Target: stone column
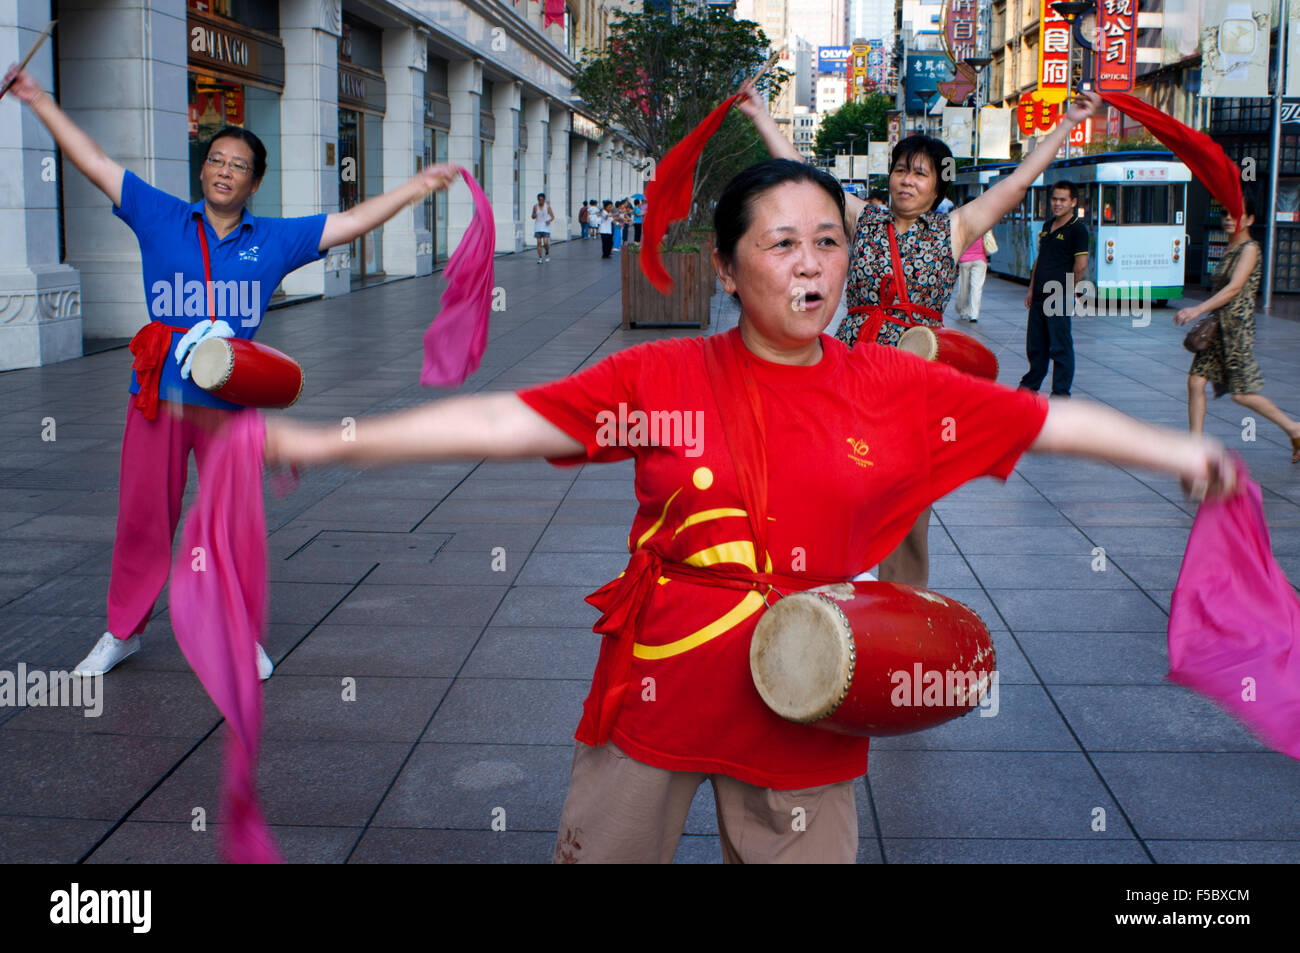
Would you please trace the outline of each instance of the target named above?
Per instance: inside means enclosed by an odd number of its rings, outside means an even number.
[[[280,34],[285,50],[285,86],[280,101],[283,216],[292,217],[339,212],[338,97],[337,43],[341,32],[341,0],[280,0]],[[350,245],[331,246],[323,261],[312,262],[286,276],[281,287],[290,295],[320,294],[328,298],[350,292]]]
[[[382,57],[387,97],[383,128],[383,188],[385,192],[400,187],[412,177],[422,160],[424,119],[424,75],[427,68],[427,47],[424,37],[412,27],[384,29]],[[423,203],[405,206],[383,226],[384,271],[390,275],[432,274],[432,233],[424,227]]]
[[[125,0],[68,0],[59,4],[60,100],[69,117],[112,158],[150,184],[189,202],[186,6],[183,0],[161,0],[144,6]],[[139,247],[132,232],[112,215],[111,202],[65,159],[63,189],[65,262],[80,271],[84,336],[88,338],[118,338],[132,335],[150,319],[142,281]],[[25,123],[32,122],[44,133],[38,119],[25,108],[23,144],[33,141]],[[30,30],[43,28],[49,8],[38,13],[39,24],[23,22]],[[8,96],[0,105],[0,113],[17,108],[18,101]],[[20,40],[10,32],[0,30],[1,42]],[[48,44],[33,63],[48,63]],[[25,48],[36,36],[26,31],[20,37]],[[51,77],[48,72],[40,78],[48,91]],[[61,334],[74,334],[67,325]]]
[[[586,140],[572,134],[569,138],[569,155],[573,170],[572,181],[575,194],[570,197],[568,214],[576,216],[580,204],[584,205],[593,197],[586,183],[588,169]],[[581,228],[577,220],[572,218],[571,237],[575,232],[580,238]]]
[[[553,237],[563,241],[572,237],[570,223],[575,222],[576,208],[569,191],[568,174],[570,162],[570,113],[564,108],[553,108],[550,113],[549,129],[551,138],[551,164],[549,176],[551,194],[549,196],[556,219],[551,225]]]
[[[497,226],[496,231],[497,238],[496,251],[500,253],[515,253],[523,248],[523,235],[520,217],[529,214],[527,209],[520,211],[515,208],[515,153],[518,147],[522,85],[517,82],[494,82],[492,108],[495,125],[495,138],[492,145],[493,203]]]
[[[544,171],[546,140],[549,135],[549,101],[544,98],[524,100],[522,118],[527,127],[526,136],[527,146],[522,173],[524,180],[524,191],[519,215],[522,224],[525,244],[532,240],[533,226],[531,210],[536,201],[537,193],[546,191]]]
[[[52,137],[32,110],[11,93],[0,104],[0,168],[4,168],[4,187],[0,189],[0,370],[37,366],[82,356],[82,279],[75,268],[59,263],[58,166]],[[50,18],[49,3],[8,4],[0,5],[0,60],[7,65],[22,59]],[[54,88],[53,46],[47,42],[26,68],[48,92]],[[63,165],[66,176],[85,180],[65,158]],[[142,301],[142,283],[136,274],[136,297]],[[100,207],[109,204],[98,191]]]
[[[448,63],[448,94],[451,104],[451,126],[448,138],[448,162],[473,170],[479,153],[480,123],[479,119],[482,84],[482,61],[472,60],[453,60]],[[446,194],[448,205],[448,248],[456,248],[473,217],[473,204],[467,188],[460,184],[454,184]]]

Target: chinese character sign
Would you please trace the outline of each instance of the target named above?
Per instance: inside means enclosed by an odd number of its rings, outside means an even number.
[[[1049,0],[1040,0],[1039,71],[1038,89],[1043,103],[1060,104],[1068,98],[1069,80],[1069,60],[1070,28],[1068,22],[1049,5]]]
[[[1017,108],[1017,122],[1022,133],[1026,136],[1031,136],[1041,132],[1045,133],[1053,129],[1063,114],[1062,102],[1047,102],[1042,90],[1032,90],[1021,95]]]
[[[1133,88],[1136,60],[1137,0],[1100,0],[1098,7],[1098,37],[1096,45],[1096,89],[1100,92],[1129,92]]]
[[[978,11],[976,0],[948,0],[944,17],[944,40],[949,55],[955,65],[976,55],[976,36]]]

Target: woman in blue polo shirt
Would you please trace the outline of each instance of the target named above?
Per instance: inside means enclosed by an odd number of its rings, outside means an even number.
[[[130,226],[139,241],[149,322],[132,340],[133,367],[120,466],[119,510],[108,598],[108,629],[75,671],[81,674],[105,672],[134,652],[168,575],[173,537],[180,517],[190,450],[202,461],[211,438],[212,416],[239,409],[195,385],[189,378],[188,358],[196,344],[210,336],[253,338],[273,292],[287,274],[386,222],[405,206],[451,184],[460,173],[453,165],[428,166],[402,186],[341,212],[282,219],[252,216],[245,205],[258,188],[266,169],[266,149],[254,134],[238,127],[225,127],[210,140],[200,176],[203,199],[192,204],[152,187],[114,161],[53,102],[29,73],[19,71],[12,90],[45,124],[65,156],[112,200],[114,214]],[[273,666],[259,645],[259,671],[265,679]],[[205,282],[205,256],[213,284],[211,317]]]

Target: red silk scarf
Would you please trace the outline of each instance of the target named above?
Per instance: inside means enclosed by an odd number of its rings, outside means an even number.
[[[478,368],[487,344],[489,319],[494,283],[493,257],[495,248],[495,226],[493,210],[484,192],[468,171],[461,168],[463,178],[470,191],[474,206],[474,217],[449,260],[445,272],[446,287],[440,300],[440,309],[423,337],[424,359],[420,383],[423,387],[457,388]]]
[[[689,216],[696,167],[704,146],[721,124],[727,112],[740,97],[737,93],[726,100],[712,111],[699,125],[659,161],[654,174],[646,187],[646,210],[643,224],[644,238],[640,254],[640,266],[647,279],[663,294],[669,294],[674,282],[662,264],[660,246],[670,224]]]
[[[1203,183],[1211,194],[1238,223],[1244,211],[1241,184],[1241,170],[1224,152],[1221,146],[1206,134],[1194,130],[1146,103],[1126,93],[1098,93],[1104,101],[1140,122],[1154,137],[1177,155],[1188,167],[1195,178]]]
[[[1263,512],[1261,491],[1238,459],[1239,492],[1228,500],[1205,500],[1198,509],[1172,600],[1168,630],[1169,678],[1213,700],[1245,724],[1269,747],[1300,760],[1300,599],[1272,555],[1270,539]]]
[[[274,863],[283,862],[259,805],[255,781],[262,721],[262,693],[255,648],[268,628],[268,560],[262,490],[264,428],[261,416],[252,409],[235,414],[214,440],[199,472],[200,492],[185,521],[182,540],[171,571],[169,612],[177,641],[188,662],[229,725],[222,768],[220,853],[225,861],[236,863]]]

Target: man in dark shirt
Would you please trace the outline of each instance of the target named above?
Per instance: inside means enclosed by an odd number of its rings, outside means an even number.
[[[1052,396],[1069,396],[1074,372],[1074,356],[1071,329],[1071,317],[1075,295],[1087,277],[1089,234],[1086,226],[1077,216],[1078,189],[1071,181],[1054,183],[1049,194],[1052,217],[1044,226],[1039,237],[1038,252],[1025,301],[1029,309],[1026,340],[1029,368],[1019,386],[1036,392],[1046,376],[1050,360],[1053,364]]]

